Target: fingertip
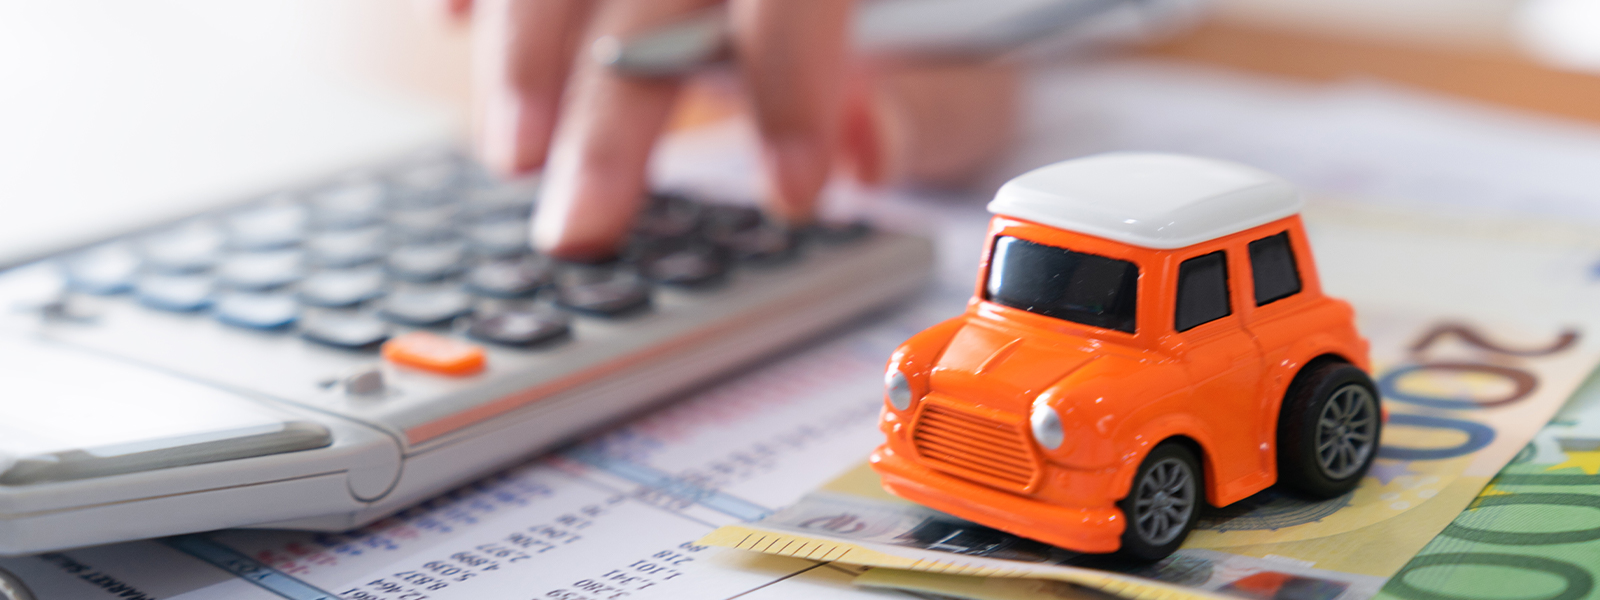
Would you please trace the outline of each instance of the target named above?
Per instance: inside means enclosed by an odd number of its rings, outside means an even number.
[[[540,204],[531,224],[530,238],[537,251],[560,259],[579,262],[599,262],[616,257],[630,229],[640,193],[637,184],[602,161],[586,160],[581,145],[568,144],[557,147],[545,172]]]
[[[832,154],[826,141],[813,136],[793,135],[766,139],[763,143],[763,153],[769,175],[769,209],[775,217],[788,224],[801,225],[810,223],[813,217],[818,195],[828,178]]]

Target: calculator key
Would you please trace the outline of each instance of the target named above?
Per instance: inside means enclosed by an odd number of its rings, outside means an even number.
[[[380,297],[386,292],[384,275],[381,269],[374,267],[350,269],[331,269],[316,272],[303,280],[298,287],[299,298],[303,303],[315,306],[332,307],[341,307],[353,305]]]
[[[485,353],[482,347],[429,332],[418,331],[401,335],[385,342],[381,348],[382,356],[393,363],[446,375],[461,376],[473,374],[483,370],[486,360]]]
[[[400,210],[389,213],[388,218],[391,230],[397,238],[410,242],[427,242],[447,240],[456,237],[455,222],[459,207],[452,205],[444,205]]]
[[[677,244],[643,250],[635,261],[636,267],[642,276],[657,283],[686,286],[702,285],[716,281],[726,275],[728,268],[726,253],[716,246],[702,243],[690,244]]]
[[[513,256],[530,251],[528,222],[526,218],[488,221],[466,227],[465,237],[474,253],[492,257],[502,257]]]
[[[214,286],[212,279],[208,276],[200,275],[163,275],[148,275],[140,278],[135,287],[136,298],[145,306],[165,310],[184,312],[201,310],[211,305]]]
[[[68,285],[61,266],[52,262],[38,262],[6,270],[0,272],[0,313],[15,311],[32,312],[48,315],[66,306]]]
[[[570,332],[570,318],[548,310],[524,309],[520,310],[508,310],[476,315],[467,331],[469,336],[483,341],[512,346],[528,346],[551,341],[566,335]]]
[[[299,317],[299,307],[292,297],[281,294],[241,293],[224,294],[215,304],[215,317],[221,322],[242,327],[258,329],[271,329],[284,327],[292,323]]]
[[[650,295],[648,284],[630,273],[577,270],[568,272],[558,284],[556,290],[556,302],[563,307],[580,312],[600,316],[617,316],[644,308],[649,304]]]
[[[432,243],[404,245],[390,252],[387,263],[390,272],[399,278],[411,281],[432,281],[454,274],[464,269],[467,256],[465,245],[459,242],[438,242]]]
[[[723,205],[709,205],[703,205],[703,228],[707,235],[714,236],[723,235],[756,227],[763,222],[763,218],[759,210],[745,206]]]
[[[348,375],[339,382],[347,395],[359,397],[374,397],[383,395],[387,388],[382,369],[374,365],[361,369]]]
[[[439,158],[406,169],[394,174],[392,178],[395,184],[397,202],[405,206],[431,206],[453,201],[455,189],[461,180],[460,166],[453,159]]]
[[[528,295],[551,283],[554,277],[554,265],[546,259],[530,256],[520,258],[498,260],[485,263],[471,269],[465,277],[467,289],[476,294],[495,297],[514,297]]]
[[[799,236],[793,230],[770,223],[763,223],[754,227],[708,235],[708,239],[728,250],[733,257],[742,262],[764,263],[768,264],[780,262],[793,258],[797,253],[799,245]]]
[[[383,227],[369,226],[361,228],[320,233],[312,236],[306,241],[306,251],[310,262],[315,265],[331,267],[349,267],[375,261],[383,257],[386,251]]]
[[[235,248],[247,250],[261,250],[285,247],[299,243],[304,235],[308,220],[308,214],[306,206],[287,204],[258,207],[234,215],[227,219],[226,226],[229,245]]]
[[[123,244],[108,244],[67,257],[63,263],[65,273],[72,288],[87,293],[99,295],[118,294],[132,289],[141,263],[138,256]]]
[[[637,216],[634,225],[634,230],[637,235],[654,238],[669,238],[686,236],[694,232],[701,222],[702,207],[684,197],[673,194],[654,194],[645,209]]]
[[[864,221],[830,222],[825,221],[813,225],[804,232],[810,238],[826,244],[840,244],[858,241],[867,237],[873,232],[872,226]]]
[[[425,326],[439,324],[470,312],[474,301],[469,295],[454,289],[444,288],[400,290],[393,292],[383,299],[380,314],[385,319],[406,325]]]
[[[346,182],[314,193],[310,200],[311,221],[316,227],[324,229],[341,229],[367,227],[379,223],[383,218],[385,190],[380,182],[368,179],[360,179]]]
[[[375,345],[389,338],[391,331],[390,325],[372,316],[362,313],[339,311],[320,311],[306,314],[301,321],[301,336],[308,340],[343,348],[359,348]]]
[[[489,188],[472,190],[467,192],[457,217],[466,222],[475,222],[487,220],[525,220],[531,216],[538,194],[538,187],[535,181],[523,181],[499,185]]]
[[[269,251],[236,254],[226,257],[217,270],[219,284],[245,290],[260,290],[273,288],[295,282],[304,277],[304,270],[302,266],[303,253],[295,248]]]
[[[212,223],[195,222],[180,227],[150,235],[142,239],[139,244],[141,252],[149,266],[154,270],[173,273],[186,273],[206,270],[214,266],[221,259],[224,242],[223,232]]]

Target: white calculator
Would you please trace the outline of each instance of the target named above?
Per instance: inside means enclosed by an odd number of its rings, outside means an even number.
[[[927,240],[849,223],[790,230],[773,225],[754,209],[664,193],[652,197],[620,259],[607,265],[562,264],[529,251],[525,225],[537,199],[533,186],[496,184],[457,152],[431,152],[135,231],[0,272],[0,556],[231,527],[339,530],[358,527],[575,437],[617,417],[843,324],[918,290],[931,274],[932,246]]]

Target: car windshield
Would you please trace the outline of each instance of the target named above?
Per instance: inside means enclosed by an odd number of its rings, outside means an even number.
[[[1064,320],[1131,333],[1135,331],[1135,305],[1138,268],[1131,262],[1068,250],[1008,236],[996,237],[985,288],[987,300],[1006,306]]]

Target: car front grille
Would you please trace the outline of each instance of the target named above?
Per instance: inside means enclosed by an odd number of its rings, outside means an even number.
[[[1019,491],[1027,491],[1033,484],[1039,468],[1023,423],[1020,419],[1008,422],[993,415],[985,415],[938,403],[930,402],[924,404],[912,438],[918,453],[929,466],[994,486]]]

